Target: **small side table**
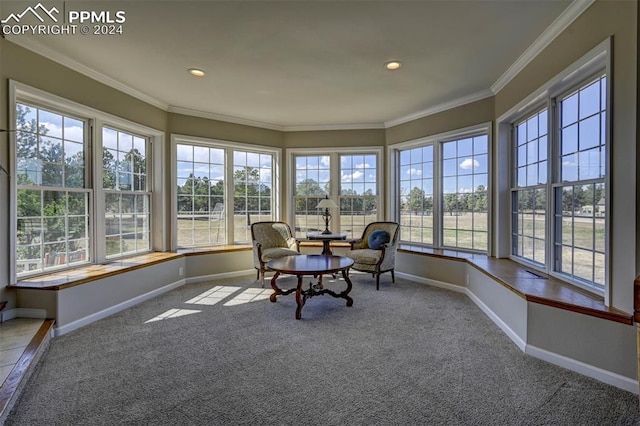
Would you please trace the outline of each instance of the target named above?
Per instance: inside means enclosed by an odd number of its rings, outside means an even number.
[[[333,233],[329,234],[315,233],[307,233],[307,239],[312,240],[318,241],[322,241],[323,245],[322,255],[331,255],[333,254],[330,247],[330,241],[345,240],[347,235],[346,233]]]

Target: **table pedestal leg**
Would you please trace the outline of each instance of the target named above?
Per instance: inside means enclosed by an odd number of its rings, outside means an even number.
[[[301,318],[301,314],[302,308],[306,301],[306,297],[302,293],[302,286],[303,276],[298,274],[297,279],[298,277],[297,285],[295,293],[296,302],[297,306],[295,317],[299,321]]]
[[[275,292],[270,295],[270,301],[272,302],[276,302],[276,296],[282,294],[282,290],[278,288],[276,284],[276,280],[277,278],[280,274],[280,272],[276,272],[272,278],[270,284],[271,282],[271,286],[274,291]]]
[[[352,288],[352,283],[348,275],[348,270],[346,270],[348,269],[342,270],[342,275],[344,279],[347,284],[347,288],[340,295],[340,297],[345,298],[347,301],[346,305],[349,307],[353,305],[353,299],[349,296],[348,295],[350,292]]]

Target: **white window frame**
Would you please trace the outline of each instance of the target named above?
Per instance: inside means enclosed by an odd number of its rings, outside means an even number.
[[[271,202],[272,220],[278,220],[281,216],[280,191],[280,185],[279,181],[282,151],[280,148],[276,148],[246,143],[233,142],[217,139],[206,138],[177,134],[171,134],[171,147],[170,202],[171,238],[171,249],[175,251],[184,247],[178,247],[177,234],[177,192],[175,184],[177,180],[177,144],[184,144],[195,145],[224,149],[225,180],[224,209],[225,218],[234,217],[233,193],[234,188],[233,175],[233,154],[234,150],[246,152],[262,153],[272,155],[272,185]],[[225,221],[227,245],[240,244],[248,244],[244,241],[235,242],[234,235],[234,224],[232,220]]]
[[[164,150],[164,132],[153,128],[138,124],[13,80],[9,80],[9,118],[10,126],[9,139],[10,161],[9,168],[10,178],[10,213],[9,222],[10,228],[9,275],[13,283],[17,281],[16,265],[17,209],[15,202],[17,195],[17,183],[15,177],[17,172],[16,155],[16,133],[14,128],[16,119],[16,103],[24,102],[47,109],[84,118],[89,122],[89,140],[87,151],[89,161],[86,187],[89,191],[89,257],[92,263],[101,263],[113,260],[117,258],[106,259],[104,247],[105,243],[104,220],[100,212],[104,212],[104,197],[102,189],[102,167],[95,166],[102,163],[102,125],[111,126],[149,138],[151,147],[149,154],[151,159],[149,165],[150,187],[152,195],[151,204],[151,216],[150,251],[166,251],[164,222],[165,200],[163,185],[162,169]],[[49,273],[49,271],[39,272],[31,274],[22,274],[21,278]],[[117,257],[118,259],[140,254],[135,253]],[[60,269],[73,269],[74,266]]]
[[[287,202],[287,221],[295,227],[295,210],[294,197],[296,177],[295,156],[330,156],[330,181],[338,183],[330,186],[329,198],[338,204],[340,193],[340,155],[375,155],[377,159],[376,181],[377,195],[376,202],[378,207],[376,213],[376,220],[383,220],[383,212],[381,207],[385,205],[383,177],[384,164],[383,153],[383,147],[377,146],[351,147],[350,148],[340,147],[306,148],[292,148],[286,149],[287,167],[286,192]],[[334,232],[340,229],[340,214],[332,214],[332,221],[331,228]]]
[[[496,231],[499,247],[496,255],[507,257],[532,269],[545,273],[595,294],[603,296],[608,307],[610,303],[610,245],[609,238],[611,226],[611,192],[610,177],[612,173],[611,166],[611,130],[612,115],[611,104],[612,82],[611,61],[612,41],[609,37],[504,114],[498,118],[499,169],[497,174],[500,196],[498,202],[500,206],[496,216],[500,227]],[[565,186],[559,180],[559,125],[557,99],[581,87],[600,72],[607,76],[606,82],[607,86],[605,145],[605,210],[607,214],[605,222],[605,283],[602,291],[556,271],[554,265],[555,246],[554,191],[557,186]],[[511,188],[515,187],[512,146],[513,142],[513,124],[545,106],[548,111],[548,132],[547,151],[548,155],[547,176],[546,249],[545,264],[541,266],[520,257],[512,255],[511,236],[512,225],[511,208]],[[589,180],[566,182],[566,185],[594,182]]]
[[[388,185],[390,189],[390,199],[395,201],[389,204],[389,217],[400,224],[401,207],[399,201],[401,197],[400,188],[400,151],[429,145],[433,146],[433,179],[434,183],[433,206],[433,244],[402,241],[400,242],[412,245],[431,247],[438,249],[443,248],[443,189],[441,167],[442,169],[442,143],[474,136],[487,135],[488,140],[487,201],[488,206],[487,217],[487,250],[475,250],[453,247],[447,247],[445,249],[481,253],[490,253],[492,245],[492,193],[493,159],[492,122],[485,122],[477,125],[390,145],[387,148],[387,156],[389,163]]]

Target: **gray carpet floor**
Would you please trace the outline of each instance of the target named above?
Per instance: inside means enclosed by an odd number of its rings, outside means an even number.
[[[260,288],[253,277],[190,284],[53,340],[6,422],[10,425],[220,425],[224,424],[269,425],[410,425],[640,425],[638,398],[632,394],[525,355],[464,295],[399,279],[392,285],[388,276],[383,277],[380,292],[369,275],[353,274],[353,307],[346,307],[343,300],[321,295],[308,300],[299,322],[294,319],[294,295],[282,296],[273,304],[268,299],[245,301],[243,290]],[[217,286],[240,287],[215,305],[185,303]],[[339,289],[345,284],[337,279],[328,288]],[[280,281],[294,286],[293,276]],[[150,322],[154,318],[175,316]]]

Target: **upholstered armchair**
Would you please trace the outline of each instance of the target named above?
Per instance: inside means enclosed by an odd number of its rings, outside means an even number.
[[[254,266],[257,270],[257,279],[260,279],[262,287],[264,287],[265,273],[268,269],[266,263],[271,260],[291,255],[299,255],[299,243],[294,237],[288,224],[284,222],[269,221],[257,222],[251,225],[251,232],[253,248],[253,256]]]
[[[399,224],[395,222],[372,222],[366,226],[361,238],[351,242],[351,250],[347,251],[346,256],[354,259],[354,264],[351,269],[372,274],[376,277],[376,290],[379,290],[380,273],[391,272],[392,282],[395,283],[394,268],[399,236]]]

